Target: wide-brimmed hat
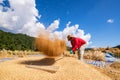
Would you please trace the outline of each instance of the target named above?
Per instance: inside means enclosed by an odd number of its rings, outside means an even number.
[[[68,35],[67,37],[68,41],[73,37],[72,35]]]

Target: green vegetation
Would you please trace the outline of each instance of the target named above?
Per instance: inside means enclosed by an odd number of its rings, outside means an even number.
[[[4,49],[9,50],[35,50],[34,42],[34,38],[26,35],[24,34],[14,34],[9,32],[5,32],[1,30],[0,31],[0,50]]]

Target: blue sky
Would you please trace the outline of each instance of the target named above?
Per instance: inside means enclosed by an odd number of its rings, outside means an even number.
[[[60,26],[59,30],[63,30],[65,26],[68,21],[71,21],[71,24],[79,24],[80,26],[79,28],[84,30],[86,34],[87,33],[90,33],[91,35],[91,41],[93,42],[93,46],[100,47],[115,46],[120,44],[120,36],[119,38],[120,30],[120,0],[36,0],[36,7],[39,11],[39,15],[40,14],[43,16],[39,20],[47,26],[54,20],[56,19],[60,19]]]
[[[0,0],[0,29],[3,29],[14,33],[15,32],[19,32],[21,33],[30,35],[37,34],[38,30],[42,31],[43,28],[50,27],[47,29],[51,29],[55,28],[57,32],[58,31],[62,31],[64,32],[66,28],[66,23],[67,25],[70,20],[71,24],[70,25],[74,27],[67,30],[75,30],[75,25],[78,24],[80,30],[84,30],[83,34],[88,34],[88,32],[91,36],[90,42],[92,42],[91,47],[105,47],[109,46],[111,47],[115,46],[120,45],[120,36],[119,38],[120,31],[119,33],[120,27],[120,0],[30,0]],[[53,24],[52,25],[52,26],[49,25]],[[59,27],[59,28],[56,27],[60,26]]]

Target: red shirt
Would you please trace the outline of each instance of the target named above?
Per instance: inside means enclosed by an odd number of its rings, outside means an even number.
[[[76,51],[75,50],[80,48],[83,44],[86,44],[86,41],[80,38],[74,37],[73,37],[71,41],[72,49],[72,51]]]

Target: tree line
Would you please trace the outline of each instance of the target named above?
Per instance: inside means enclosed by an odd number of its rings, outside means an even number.
[[[18,33],[20,34],[16,34],[9,32],[7,32],[0,30],[0,50],[4,49],[9,50],[37,50],[35,46],[35,38],[33,37],[31,37],[25,34],[22,34]],[[119,48],[120,50],[120,45],[116,46],[112,48]],[[69,49],[69,47],[66,48]],[[91,47],[90,49],[92,49]]]
[[[9,50],[35,50],[36,48],[35,47],[35,43],[34,45],[35,38],[33,37],[31,37],[25,34],[16,34],[8,32],[3,32],[5,31],[0,30],[0,50],[4,49]]]

